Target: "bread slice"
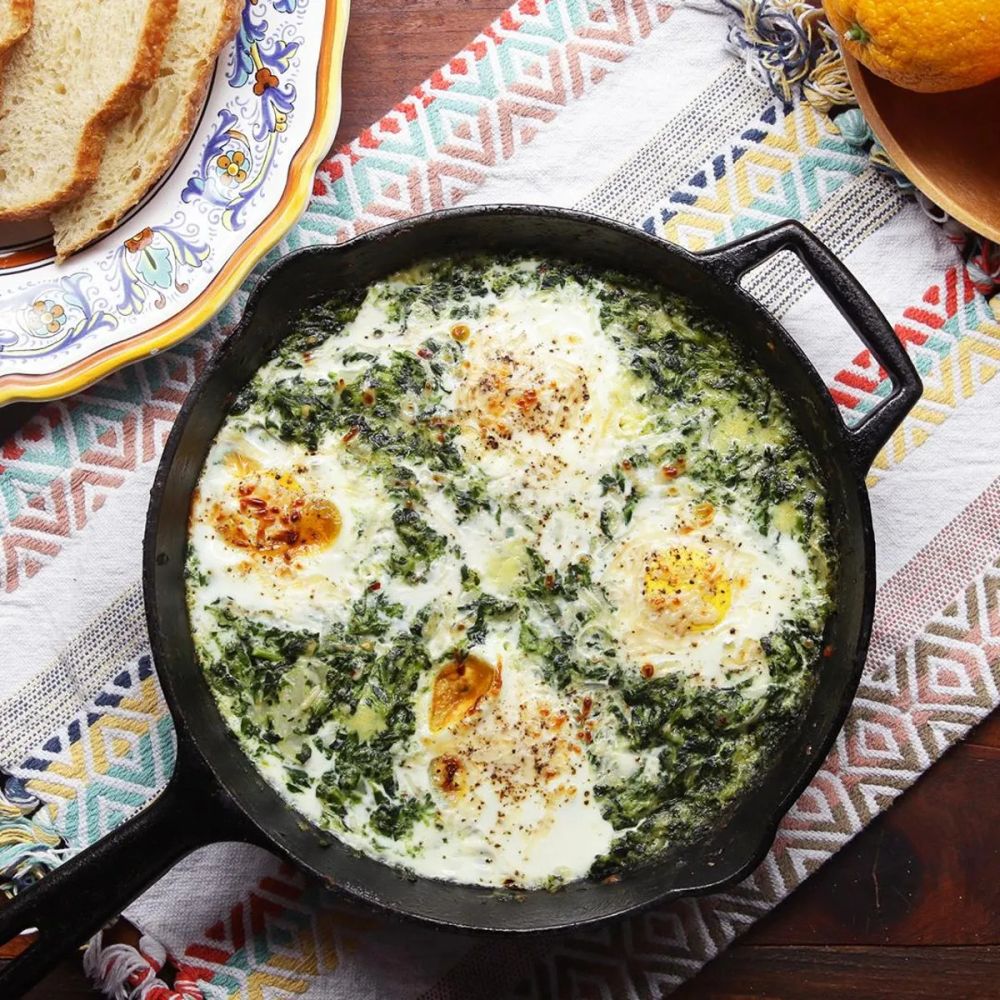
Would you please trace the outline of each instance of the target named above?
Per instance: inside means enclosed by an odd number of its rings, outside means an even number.
[[[33,9],[33,0],[0,0],[0,88],[2,88],[6,64],[11,47],[19,41],[27,32],[31,25]]]
[[[10,55],[0,96],[0,221],[25,219],[43,215],[80,194],[96,178],[108,126],[132,108],[143,90],[153,83],[176,11],[177,0],[35,0],[32,28]]]
[[[32,20],[33,0],[0,0],[0,55],[4,54],[14,44],[27,32],[31,25]]]
[[[167,169],[193,129],[219,51],[235,32],[242,0],[179,0],[176,20],[165,49],[159,75],[131,114],[117,122],[110,130],[97,179],[79,198],[57,210],[52,216],[56,249],[60,260],[111,230]]]

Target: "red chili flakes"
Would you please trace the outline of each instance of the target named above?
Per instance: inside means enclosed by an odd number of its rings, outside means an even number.
[[[825,658],[829,658],[833,656],[834,652],[833,646],[828,644],[823,648],[822,655]]]
[[[655,669],[652,663],[644,663],[640,669],[641,674],[644,678],[649,679],[653,677]]]
[[[357,425],[351,427],[347,433],[342,437],[342,443],[346,444],[353,440],[357,435],[359,431]]]
[[[539,398],[535,389],[528,389],[517,397],[516,402],[517,407],[524,413],[539,407]]]
[[[251,495],[243,495],[240,500],[240,507],[244,510],[251,511],[256,514],[265,512],[267,508],[267,504],[266,500],[260,497]]]
[[[378,592],[381,588],[381,582],[376,580],[370,584],[368,589],[372,592]]]
[[[677,478],[685,472],[686,468],[686,459],[680,458],[670,464],[664,465],[661,469],[661,473],[664,478],[668,480],[672,480]]]
[[[435,760],[433,764],[434,777],[440,788],[446,792],[452,792],[459,791],[463,785],[462,776],[463,766],[461,761],[453,756],[445,756]]]

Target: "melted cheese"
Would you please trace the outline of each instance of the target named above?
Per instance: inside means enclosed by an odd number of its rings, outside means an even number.
[[[296,787],[287,787],[287,747],[302,746],[301,719],[323,702],[324,667],[305,656],[286,673],[280,706],[270,711],[280,745],[260,747],[255,756],[262,770],[302,813],[359,850],[425,875],[474,884],[534,886],[582,877],[620,834],[606,819],[594,788],[605,781],[658,780],[658,752],[628,748],[601,685],[557,690],[538,655],[523,650],[524,622],[546,641],[569,627],[579,652],[596,635],[634,673],[650,678],[678,672],[693,684],[763,693],[770,680],[761,642],[800,600],[821,590],[804,544],[794,533],[799,509],[789,500],[777,506],[764,533],[739,497],[721,507],[706,501],[680,458],[664,465],[629,458],[740,443],[785,441],[788,432],[737,408],[684,425],[646,403],[648,387],[602,324],[601,301],[578,282],[542,289],[517,281],[458,321],[448,308],[432,309],[418,301],[403,322],[395,311],[398,293],[423,274],[417,269],[373,289],[350,324],[286,368],[276,360],[255,381],[262,391],[290,378],[345,385],[390,351],[430,358],[428,343],[449,345],[440,368],[439,429],[454,436],[463,466],[451,485],[482,484],[488,508],[459,512],[446,475],[416,461],[409,470],[419,499],[402,501],[340,425],[329,428],[315,453],[282,438],[257,414],[229,419],[212,446],[192,509],[191,548],[200,575],[191,590],[192,625],[205,650],[213,649],[213,609],[232,606],[241,615],[322,636],[343,624],[355,603],[374,592],[397,611],[385,642],[419,621],[429,664],[413,695],[413,733],[392,748],[394,795],[432,805],[400,840],[376,832],[371,822],[383,798],[369,786],[335,819],[316,790],[336,763],[321,752],[345,731],[364,743],[387,731],[387,716],[364,699],[348,712],[333,704],[315,732]],[[441,542],[441,554],[413,576],[396,572],[402,542],[392,519],[403,502]],[[538,565],[546,567],[542,589],[585,569],[592,582],[579,585],[557,612],[524,596]],[[488,619],[471,641],[478,594],[515,608]],[[235,697],[219,695],[230,726],[241,731]],[[403,419],[419,422],[419,406],[407,399]]]

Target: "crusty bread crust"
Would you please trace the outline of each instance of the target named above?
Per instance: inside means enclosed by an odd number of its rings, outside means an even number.
[[[72,240],[63,241],[60,237],[58,219],[54,219],[57,259],[61,261],[108,233],[148,191],[170,166],[194,129],[200,109],[210,82],[218,53],[233,36],[238,26],[243,0],[220,0],[225,6],[226,10],[218,31],[207,51],[212,54],[200,78],[188,94],[184,103],[183,119],[175,139],[172,143],[144,153],[144,160],[148,168],[142,189],[137,193],[130,193],[128,201],[118,206],[114,212],[95,223],[90,233]],[[95,179],[100,171],[95,171]]]
[[[45,215],[79,196],[97,177],[107,132],[112,124],[129,112],[157,76],[162,56],[177,9],[177,0],[155,0],[150,5],[132,69],[131,78],[112,92],[102,108],[94,114],[83,129],[71,175],[64,185],[41,200],[34,203],[0,208],[0,221],[23,221]]]
[[[12,21],[12,27],[6,35],[0,35],[0,54],[2,54],[27,33],[31,25],[34,5],[34,0],[6,0],[7,6],[9,7]]]

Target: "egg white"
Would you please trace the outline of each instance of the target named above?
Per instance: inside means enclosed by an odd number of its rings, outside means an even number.
[[[609,632],[617,639],[631,664],[654,675],[679,670],[696,681],[717,687],[749,683],[748,696],[762,692],[770,678],[760,641],[775,629],[801,596],[810,571],[808,556],[798,539],[773,529],[764,536],[741,509],[712,510],[709,523],[700,524],[696,495],[689,488],[654,486],[638,503],[626,533],[598,553],[595,570],[604,584],[610,603]],[[683,623],[684,604],[695,599],[690,589],[677,592],[682,624],[654,608],[644,591],[645,572],[655,554],[672,551],[695,552],[700,566],[710,562],[725,578],[731,601],[719,620],[708,627],[686,627]]]
[[[409,744],[400,749],[395,771],[400,790],[417,797],[429,794],[438,809],[432,821],[417,824],[404,862],[417,873],[464,882],[510,883],[531,888],[554,876],[567,881],[585,875],[595,857],[607,851],[615,834],[593,796],[594,776],[575,719],[575,708],[546,686],[534,671],[512,660],[504,663],[500,691],[482,700],[477,710],[455,725],[434,733],[430,725],[431,683],[426,684],[416,698],[417,730]],[[450,755],[462,763],[468,785],[463,791],[448,793],[439,788],[432,775],[434,759]]]
[[[507,547],[511,531],[558,570],[591,552],[601,490],[595,470],[610,465],[624,444],[650,432],[651,418],[637,400],[643,389],[601,327],[599,302],[578,285],[536,292],[518,286],[492,307],[484,321],[472,322],[460,373],[452,390],[465,453],[487,475],[491,492],[507,509],[524,514],[520,525],[515,514],[503,523],[508,534],[494,541]],[[522,404],[532,393],[536,405]]]
[[[284,627],[322,632],[327,622],[344,617],[344,609],[381,575],[394,538],[391,520],[393,507],[380,482],[340,448],[329,446],[313,456],[297,446],[276,439],[259,428],[244,428],[234,421],[224,427],[210,449],[192,507],[188,542],[206,579],[193,610],[196,629],[203,621],[207,605],[231,603],[250,614],[270,618]],[[218,530],[214,513],[219,504],[225,512],[237,509],[241,474],[234,466],[233,455],[244,456],[268,472],[289,474],[306,496],[334,503],[342,525],[332,545],[295,550],[292,560],[258,554],[229,543]]]

